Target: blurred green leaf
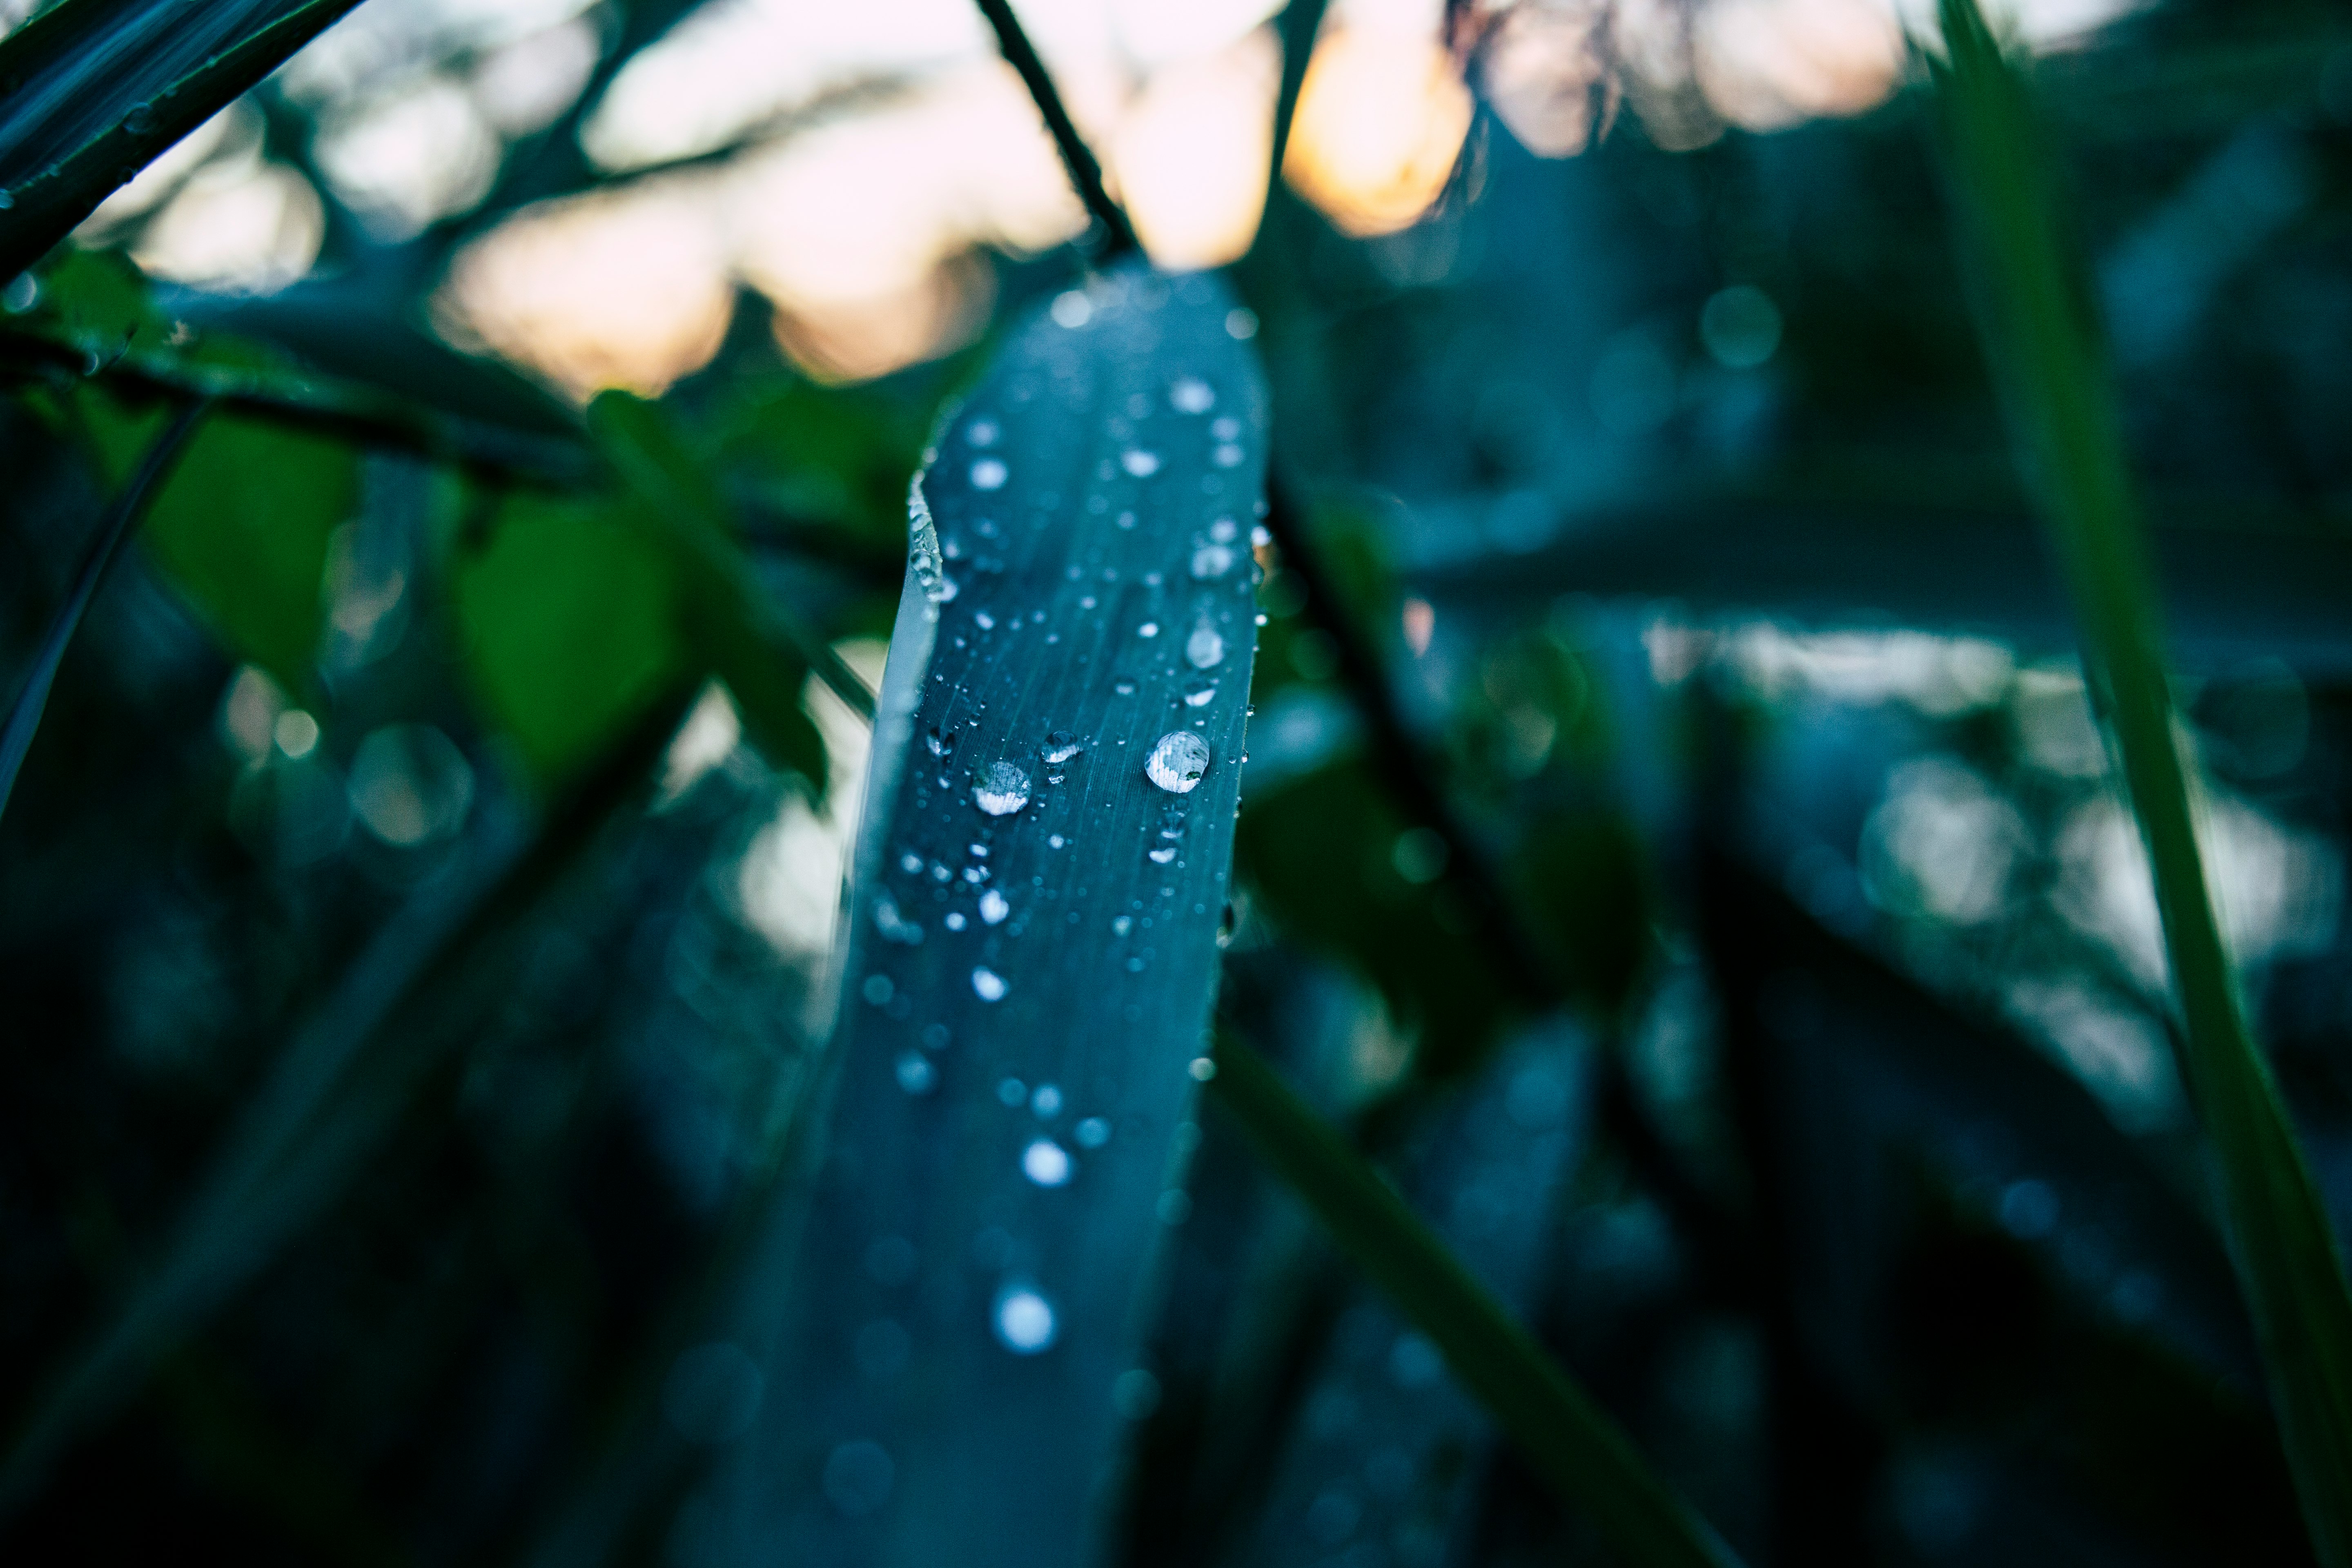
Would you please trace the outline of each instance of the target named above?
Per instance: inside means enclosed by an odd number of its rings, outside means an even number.
[[[1961,206],[1985,294],[1987,349],[2000,374],[2020,458],[2039,489],[2049,531],[2068,573],[2093,684],[2114,732],[2150,863],[2182,1019],[2181,1071],[2210,1145],[2242,1291],[2264,1355],[2272,1395],[2317,1558],[2337,1568],[2352,1563],[2352,1304],[2338,1242],[2263,1058],[2253,1044],[2208,889],[2166,673],[2157,598],[2104,353],[2084,277],[2062,237],[2048,163],[2025,88],[1973,0],[1943,0],[1940,14],[1947,56],[1934,62]]]
[[[589,763],[685,674],[690,657],[677,623],[676,574],[672,563],[624,504],[515,494],[499,502],[484,548],[463,554],[454,567],[452,591],[471,682],[495,725],[513,740],[535,777],[547,784],[568,779]]]
[[[1675,1564],[1694,1568],[1724,1568],[1738,1561],[1714,1531],[1654,1474],[1620,1427],[1460,1264],[1389,1184],[1282,1082],[1271,1067],[1246,1047],[1227,1037],[1219,1042],[1212,1093],[1370,1277],[1438,1347],[1463,1384],[1486,1406],[1548,1486],[1591,1519],[1619,1561],[1632,1568]]]
[[[756,745],[776,765],[792,770],[820,791],[825,778],[824,742],[802,707],[803,689],[813,660],[774,605],[751,582],[747,565],[730,534],[723,498],[656,405],[624,392],[599,395],[588,411],[592,432],[635,495],[629,514],[640,521],[649,541],[667,553],[678,592],[683,635],[696,652],[725,682]]]

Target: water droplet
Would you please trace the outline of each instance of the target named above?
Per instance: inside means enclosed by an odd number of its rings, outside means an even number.
[[[1152,862],[1164,865],[1172,861],[1178,852],[1173,846],[1155,848],[1150,851],[1148,857]]]
[[[973,420],[967,429],[967,439],[972,447],[982,448],[993,447],[1001,435],[1001,428],[993,419],[983,416]]]
[[[1188,793],[1195,787],[1210,763],[1210,749],[1200,736],[1187,730],[1165,733],[1155,745],[1146,763],[1146,772],[1153,784],[1164,790],[1178,794]]]
[[[1269,530],[1262,523],[1253,524],[1251,534],[1253,547],[1258,549],[1265,548],[1272,543],[1272,536]]]
[[[985,966],[976,966],[971,973],[971,981],[974,992],[982,1000],[992,1003],[1001,1000],[1007,994],[1008,986],[1004,979]]]
[[[1031,1097],[1031,1110],[1041,1120],[1049,1121],[1058,1114],[1062,1107],[1063,1096],[1057,1086],[1049,1083],[1038,1086]]]
[[[990,765],[973,790],[973,797],[980,809],[993,817],[1017,813],[1027,804],[1030,795],[1030,780],[1024,770],[1009,761],[1000,761]]]
[[[904,919],[894,900],[887,893],[877,898],[873,912],[873,921],[877,932],[886,942],[908,946],[919,945],[923,939],[923,929],[919,923]]]
[[[1073,1163],[1068,1153],[1052,1140],[1041,1138],[1032,1142],[1024,1150],[1022,1160],[1024,1173],[1035,1184],[1045,1187],[1055,1187],[1064,1184],[1069,1178]]]
[[[975,622],[982,630],[992,630],[996,624],[993,616],[984,610],[976,614]]]
[[[1236,539],[1238,532],[1236,521],[1230,517],[1220,517],[1210,525],[1209,537],[1214,542],[1230,544]]]
[[[911,874],[919,872],[922,867],[921,858],[911,850],[903,854],[900,859],[900,867],[903,871]]]
[[[1056,850],[1065,847],[1066,841],[1063,836],[1056,834],[1049,836],[1048,841],[1049,846]]]
[[[1010,1109],[1017,1109],[1024,1103],[1026,1097],[1026,1088],[1019,1078],[1008,1077],[1002,1079],[997,1088],[997,1097],[1002,1104]]]
[[[1240,466],[1245,459],[1244,450],[1240,445],[1233,443],[1223,443],[1215,447],[1212,455],[1213,463],[1218,467],[1230,468]]]
[[[1188,1072],[1194,1080],[1205,1083],[1216,1077],[1216,1065],[1212,1058],[1203,1056],[1193,1058],[1188,1066]]]
[[[1157,472],[1161,466],[1161,459],[1156,453],[1141,448],[1129,448],[1122,453],[1120,462],[1126,472],[1135,478],[1147,478]]]
[[[1050,1302],[1032,1289],[1021,1287],[1006,1289],[996,1300],[992,1321],[997,1338],[1009,1349],[1019,1354],[1035,1354],[1050,1347],[1056,1335],[1055,1315]]]
[[[1186,642],[1185,652],[1187,660],[1197,668],[1207,669],[1220,664],[1224,655],[1224,640],[1213,624],[1203,617],[1195,626]]]
[[[1066,763],[1082,752],[1083,742],[1068,731],[1056,730],[1051,732],[1039,749],[1041,759],[1048,764],[1058,765]]]
[[[1205,413],[1213,405],[1215,399],[1213,389],[1204,381],[1195,376],[1185,376],[1175,381],[1170,388],[1169,398],[1171,406],[1181,413],[1191,415]]]
[[[1255,313],[1246,308],[1236,308],[1228,312],[1225,321],[1225,329],[1229,335],[1237,341],[1245,341],[1254,337],[1258,330],[1258,320]]]
[[[1109,1141],[1112,1129],[1108,1120],[1101,1117],[1088,1117],[1078,1122],[1075,1130],[1076,1140],[1081,1147],[1091,1150],[1102,1147]]]
[[[927,739],[929,749],[934,755],[943,757],[951,756],[956,747],[958,737],[957,732],[951,729],[944,731],[939,727],[935,726],[929,730]]]
[[[968,923],[967,918],[960,911],[950,911],[943,919],[943,922],[947,929],[952,931],[960,931],[965,929]]]
[[[121,122],[123,130],[134,136],[144,135],[152,128],[154,121],[153,110],[150,104],[142,102],[131,107],[125,114]]]
[[[1211,426],[1213,437],[1222,442],[1230,442],[1237,440],[1242,433],[1242,425],[1240,419],[1229,416],[1219,417]]]
[[[979,911],[982,921],[991,926],[1002,923],[1010,914],[1009,903],[998,889],[992,888],[984,891],[979,901]]]
[[[1202,545],[1194,552],[1191,563],[1191,574],[1195,580],[1207,581],[1221,577],[1233,567],[1236,555],[1229,544],[1211,542]]]
[[[1131,678],[1122,676],[1114,680],[1113,689],[1119,696],[1133,696],[1137,689],[1137,682]]]
[[[1186,686],[1182,700],[1186,707],[1196,708],[1204,707],[1213,700],[1217,689],[1217,682],[1205,677],[1196,676]]]
[[[1156,622],[1145,622],[1138,629],[1138,636],[1146,638],[1157,637],[1160,628]]]
[[[1132,916],[1121,915],[1112,921],[1112,928],[1115,933],[1121,936],[1127,935],[1132,928]]]
[[[1083,291],[1072,289],[1056,296],[1050,308],[1051,318],[1064,329],[1076,330],[1086,326],[1094,313],[1092,305]]]
[[[1009,479],[1009,467],[1001,459],[991,457],[974,460],[970,471],[971,482],[975,489],[985,491],[991,491],[1003,488]]]
[[[898,1058],[896,1066],[896,1076],[900,1088],[909,1095],[920,1096],[928,1094],[936,1085],[936,1070],[930,1061],[919,1051],[908,1050]]]

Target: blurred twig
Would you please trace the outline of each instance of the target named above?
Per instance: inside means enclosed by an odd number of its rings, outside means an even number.
[[[1139,242],[1126,213],[1108,194],[1098,160],[1084,142],[1034,48],[1026,37],[1008,0],[975,0],[979,7],[994,30],[1003,57],[1021,77],[1046,124],[1081,199],[1104,236],[1096,258],[1104,264],[1140,250]]]
[[[186,405],[150,445],[140,464],[100,521],[79,567],[70,591],[53,616],[0,732],[0,814],[5,814],[15,783],[39,725],[49,693],[66,651],[103,578],[142,515],[146,502],[213,405],[201,399]]]

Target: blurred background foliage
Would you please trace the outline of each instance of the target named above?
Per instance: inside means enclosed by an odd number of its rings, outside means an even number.
[[[708,1325],[785,1169],[782,1138],[830,1027],[829,963],[874,684],[903,572],[906,487],[939,412],[1021,311],[1073,300],[1088,224],[1029,100],[965,0],[371,0],[128,184],[0,300],[0,655],[16,689],[102,513],[183,398],[215,399],[75,639],[0,828],[0,970],[13,1005],[0,1109],[0,1542],[26,1563],[219,1552],[254,1562],[692,1562],[698,1478],[740,1424]],[[1979,351],[1917,51],[1933,16],[1896,0],[1038,0],[1016,7],[1155,260],[1230,269],[1274,392],[1276,485],[1318,556],[1290,563],[1261,537],[1263,628],[1221,1016],[1375,1152],[1452,1247],[1615,1413],[1664,1474],[1752,1562],[2160,1563],[2309,1559],[2168,1042],[2167,967],[2147,874]],[[2105,326],[2160,570],[2219,906],[2255,1022],[2334,1215],[2352,1215],[2352,984],[2341,910],[2352,734],[2352,19],[2319,0],[2008,0]],[[1509,1564],[1601,1555],[1215,1114],[1205,1112],[1141,1380],[1120,1384],[1133,1447],[1115,1554],[1143,1563]],[[1298,97],[1285,155],[1269,179],[1286,60]]]

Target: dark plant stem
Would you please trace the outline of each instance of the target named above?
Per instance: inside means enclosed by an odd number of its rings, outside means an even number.
[[[68,647],[107,572],[138,522],[148,497],[168,471],[212,405],[200,400],[185,406],[151,444],[137,468],[103,515],[83,557],[69,593],[54,616],[8,714],[5,731],[0,731],[0,814],[5,814],[15,783],[39,725],[55,679]]]
[[[1023,79],[1047,126],[1084,205],[1104,234],[1096,259],[1104,264],[1140,250],[1139,241],[1126,214],[1107,191],[1098,160],[1081,138],[1041,59],[1023,30],[1007,0],[977,0],[978,6],[995,32],[1003,57]]]

